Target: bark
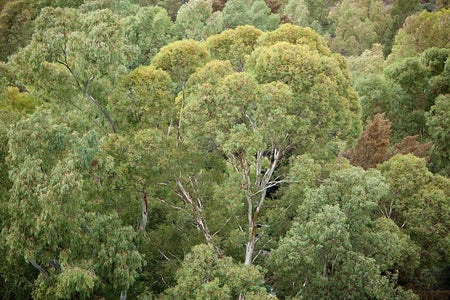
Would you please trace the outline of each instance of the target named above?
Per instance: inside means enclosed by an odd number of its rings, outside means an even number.
[[[196,223],[198,227],[202,230],[204,236],[207,244],[212,244],[212,235],[207,225],[207,223],[203,215],[203,200],[199,197],[193,198],[189,192],[185,187],[181,181],[178,178],[176,182],[178,187],[182,194],[181,195],[184,202],[190,205],[191,209],[194,214]],[[215,250],[220,258],[222,255],[222,251],[216,246],[214,246]],[[190,179],[191,185],[195,185],[194,184],[191,177]]]
[[[139,228],[139,231],[145,231],[148,219],[147,210],[148,208],[147,195],[144,189],[142,192],[142,204],[141,202],[142,208],[142,217]]]
[[[257,180],[256,184],[257,192],[251,194],[252,186],[251,188],[249,168],[242,168],[244,177],[247,183],[246,189],[248,210],[247,209],[248,229],[249,234],[246,246],[245,265],[252,265],[255,247],[259,239],[257,231],[258,227],[258,218],[267,196],[267,189],[280,183],[282,181],[271,180],[274,172],[277,167],[282,154],[281,150],[274,148],[272,151],[272,164],[265,172],[261,180]],[[256,167],[257,172],[261,172],[259,167],[261,164],[260,160],[264,157],[258,152],[257,157]],[[255,209],[253,209],[253,197],[261,192],[261,195]],[[241,167],[245,166],[241,158],[241,160]],[[259,179],[259,174],[255,177]]]
[[[85,92],[86,96],[90,101],[94,103],[101,112],[108,122],[111,130],[114,133],[116,133],[116,128],[114,123],[112,119],[109,115],[108,113],[100,104],[89,92],[90,86],[94,77],[90,77],[88,81]]]

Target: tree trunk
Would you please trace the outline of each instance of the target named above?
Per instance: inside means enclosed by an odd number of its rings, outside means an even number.
[[[195,201],[191,195],[180,180],[178,179],[176,183],[182,194],[182,198],[185,202],[191,206],[193,214],[194,214],[196,223],[198,227],[202,230],[207,244],[212,244],[212,235],[208,227],[205,219],[203,215],[203,208],[202,199],[198,197]],[[221,250],[217,246],[213,246],[219,257],[223,256]]]
[[[246,248],[245,260],[244,265],[251,265],[253,261],[253,255],[255,247],[256,241],[256,236],[252,235],[254,234],[252,233],[247,243]]]
[[[142,193],[142,204],[141,202],[142,208],[142,217],[139,228],[139,231],[143,231],[145,230],[148,218],[147,213],[148,206],[147,197],[145,190],[143,190]]]

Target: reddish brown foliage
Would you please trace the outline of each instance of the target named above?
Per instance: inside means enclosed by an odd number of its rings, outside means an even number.
[[[351,165],[360,166],[366,169],[375,167],[376,165],[389,159],[391,156],[389,149],[390,142],[391,122],[384,118],[384,114],[377,114],[365,129],[362,135],[357,142],[356,146],[343,154],[350,160]]]
[[[410,153],[418,157],[425,158],[427,162],[429,159],[428,153],[432,145],[432,143],[431,142],[422,144],[417,141],[418,135],[414,135],[416,136],[408,136],[404,138],[402,142],[394,145],[394,154],[406,154]]]

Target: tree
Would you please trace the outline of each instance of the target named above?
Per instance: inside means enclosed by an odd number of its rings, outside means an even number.
[[[390,138],[391,124],[388,120],[384,119],[384,115],[378,113],[367,126],[358,140],[356,146],[345,153],[344,156],[348,158],[351,164],[355,166],[360,166],[365,169],[374,168],[379,164],[389,159],[391,155],[389,150],[390,142]]]
[[[385,7],[382,0],[368,0],[364,1],[344,0],[332,11],[331,18],[334,22],[336,29],[335,35],[331,41],[331,49],[346,55],[359,55],[365,50],[371,48],[374,43],[382,43],[386,39],[384,35],[390,30],[391,20]]]
[[[450,158],[450,140],[447,133],[450,128],[448,117],[450,110],[450,95],[441,95],[436,100],[435,104],[431,108],[430,112],[426,114],[428,128],[433,141],[433,154],[436,158],[432,160],[436,163],[435,169],[440,170],[445,174],[450,174],[450,170],[448,169]]]
[[[255,47],[258,39],[262,33],[262,31],[252,26],[239,26],[234,29],[230,29],[223,31],[219,34],[214,35],[208,38],[205,42],[205,46],[211,54],[211,58],[225,61],[226,60],[230,61],[236,71],[243,71],[244,69],[245,63]]]
[[[194,247],[191,252],[187,254],[180,269],[177,272],[177,285],[167,290],[166,295],[168,299],[178,298],[189,299],[235,299],[239,297],[245,296],[245,299],[275,299],[268,295],[264,287],[260,286],[263,281],[263,277],[259,270],[253,266],[245,266],[234,263],[231,257],[219,257],[212,247],[202,244]]]
[[[375,52],[370,51],[360,57],[351,59],[352,76],[355,80],[354,86],[358,91],[363,109],[363,120],[367,121],[377,113],[385,113],[387,118],[392,121],[392,141],[398,143],[407,136],[419,135],[418,140],[426,141],[431,137],[426,125],[426,116],[438,95],[444,95],[450,92],[449,79],[449,74],[446,69],[450,50],[441,48],[429,48],[418,57],[406,58],[391,64],[384,68],[380,49]],[[374,66],[368,61],[375,61]]]
[[[309,27],[313,29],[319,33],[325,35],[332,30],[332,22],[329,17],[329,12],[335,5],[337,1],[335,0],[319,1],[305,0],[295,1],[291,0],[289,1],[285,1],[285,4],[282,9],[283,17],[287,19],[289,23],[293,22],[292,23],[299,26]]]
[[[165,9],[158,7],[143,7],[139,9],[135,15],[125,17],[122,22],[125,23],[125,34],[128,41],[137,46],[139,53],[139,55],[135,65],[148,65],[154,56],[164,46],[174,41],[176,35],[174,25]]]
[[[220,12],[213,12],[212,1],[208,0],[190,0],[181,6],[177,14],[177,18],[175,24],[176,25],[181,37],[188,39],[192,39],[201,41],[206,39],[210,35],[216,34],[222,31],[222,17]]]
[[[184,137],[189,144],[208,152],[219,151],[225,155],[229,166],[223,187],[230,185],[242,192],[227,201],[245,204],[246,231],[247,237],[245,264],[250,266],[255,258],[256,245],[260,239],[260,217],[263,213],[264,204],[269,198],[268,189],[281,185],[284,176],[275,172],[292,151],[303,153],[319,145],[323,149],[323,153],[336,146],[335,142],[342,138],[352,136],[354,130],[358,130],[357,116],[359,111],[354,93],[351,91],[344,66],[338,57],[322,55],[314,48],[309,48],[307,44],[320,40],[317,35],[313,35],[312,40],[307,39],[306,45],[296,45],[284,42],[269,46],[261,46],[253,51],[245,67],[245,72],[231,74],[219,67],[221,63],[213,61],[192,75],[187,85],[183,124],[185,131]],[[342,124],[339,131],[330,125]],[[275,110],[273,103],[278,103]],[[338,115],[337,111],[346,113]]]
[[[345,139],[353,137],[359,133],[360,125],[358,117],[360,108],[355,95],[349,84],[349,78],[344,65],[339,56],[331,56],[323,55],[316,50],[305,45],[295,45],[285,42],[281,42],[268,47],[259,47],[253,53],[246,66],[251,73],[255,74],[256,79],[262,83],[277,81],[284,82],[292,88],[295,98],[289,111],[294,113],[297,117],[295,121],[296,134],[303,136],[299,145],[300,149],[310,149],[316,145],[327,145],[321,150],[329,150],[337,145],[333,143],[341,138]],[[338,89],[336,84],[343,84],[343,89]],[[317,45],[313,39],[310,44]],[[309,129],[314,127],[314,133]],[[345,112],[337,114],[336,111]],[[344,130],[336,130],[340,127]]]
[[[384,72],[385,76],[398,87],[399,94],[395,101],[391,101],[388,116],[393,122],[393,138],[397,140],[407,135],[414,135],[418,134],[422,136],[426,136],[425,113],[431,106],[434,100],[433,94],[429,93],[430,88],[429,81],[430,76],[429,69],[424,66],[418,58],[406,58],[387,67]]]
[[[32,21],[36,15],[36,9],[25,1],[7,1],[0,9],[0,54],[0,60],[6,61],[8,56],[12,54],[20,47],[24,47],[31,38],[32,26]]]
[[[298,26],[307,27],[311,24],[311,19],[306,0],[295,1],[291,0],[287,2],[287,4],[283,6],[282,13],[283,11],[283,16],[285,16],[294,24]]]
[[[186,84],[189,78],[195,71],[199,67],[206,63],[210,58],[209,53],[201,43],[193,40],[184,40],[180,41],[174,42],[162,48],[161,50],[154,58],[151,65],[155,68],[159,68],[167,72],[175,85],[174,94],[180,93],[180,96],[178,112],[178,135],[180,138],[182,129],[181,124],[184,115],[182,115],[186,97],[185,92],[186,88]]]
[[[47,6],[56,7],[77,7],[82,4],[82,0],[71,1],[63,0],[52,1],[44,0],[35,1],[21,0],[2,0],[0,4],[0,60],[6,61],[8,57],[16,52],[19,48],[24,47],[30,42],[34,27],[34,21],[39,14],[42,8]]]
[[[413,15],[407,18],[403,26],[397,33],[392,50],[392,52],[388,58],[389,62],[397,61],[402,58],[414,56],[431,47],[448,48],[450,47],[447,37],[450,33],[449,28],[443,24],[448,24],[450,16],[450,10],[444,9],[439,11],[433,12],[423,11],[419,14]]]
[[[120,85],[110,97],[108,107],[118,127],[124,130],[134,130],[148,128],[157,128],[168,131],[175,118],[174,97],[171,91],[172,87],[172,82],[170,76],[165,71],[151,67],[138,67],[122,78]]]
[[[186,83],[190,75],[194,73],[197,68],[201,66],[209,60],[209,53],[199,41],[188,40],[174,42],[162,48],[158,54],[154,58],[151,65],[155,68],[159,68],[167,72],[171,76],[172,80],[177,86],[176,94],[180,91],[184,91]]]
[[[410,236],[412,241],[419,246],[421,255],[418,259],[418,265],[414,269],[414,273],[399,271],[403,281],[420,282],[418,289],[434,285],[434,271],[444,268],[449,265],[449,255],[448,251],[450,243],[449,226],[449,201],[450,195],[448,178],[433,174],[426,169],[425,160],[409,155],[396,155],[378,167],[390,185],[390,192],[382,202],[386,216],[391,219]]]
[[[266,31],[274,30],[280,22],[280,18],[278,14],[272,14],[270,9],[263,0],[248,1],[240,0],[228,0],[222,12],[224,28],[233,29],[238,26],[251,25],[261,30]]]
[[[384,66],[383,48],[381,44],[375,44],[370,50],[366,50],[359,56],[352,56],[348,58],[350,74],[354,82],[353,86],[358,93],[362,108],[362,120],[365,124],[377,114],[385,113],[387,117],[395,120],[394,114],[390,114],[391,103],[397,102],[401,94],[400,87],[392,82],[387,77],[383,76]]]
[[[415,254],[408,236],[403,234],[391,220],[376,214],[378,202],[388,193],[388,187],[379,171],[364,171],[359,168],[347,168],[332,173],[329,178],[319,187],[308,191],[299,207],[298,216],[286,236],[280,242],[278,248],[271,252],[270,263],[274,275],[275,289],[283,296],[299,296],[311,299],[338,298],[369,298],[380,299],[392,298],[409,299],[414,298],[413,294],[396,287],[396,277],[388,274],[399,265],[406,265],[410,263],[407,257]]]
[[[426,161],[429,161],[430,157],[429,157],[428,153],[433,143],[431,142],[426,143],[422,144],[417,141],[418,136],[414,136],[408,136],[403,139],[400,143],[394,145],[394,154],[406,154],[410,153],[416,156],[421,158],[425,158]]]
[[[8,132],[9,146],[7,162],[12,185],[7,201],[2,205],[6,212],[6,225],[1,232],[6,258],[1,271],[10,280],[19,282],[25,279],[31,284],[34,297],[59,299],[76,297],[85,298],[91,297],[96,293],[107,295],[111,293],[116,295],[129,289],[137,278],[137,272],[143,263],[143,258],[134,248],[136,234],[132,227],[123,225],[115,212],[104,208],[102,199],[94,197],[98,185],[91,178],[90,167],[98,141],[98,134],[92,131],[83,134],[72,130],[69,125],[60,118],[51,115],[49,111],[39,109],[30,117],[19,122]],[[33,273],[27,272],[30,266],[36,269]]]
[[[290,24],[282,24],[275,30],[270,32],[266,32],[258,39],[257,46],[261,47],[264,46],[268,47],[274,45],[279,42],[288,42],[295,45],[304,45],[308,46],[312,50],[317,50],[321,54],[328,56],[331,53],[328,47],[325,39],[310,28],[301,27]]]
[[[105,108],[105,98],[111,87],[135,60],[133,48],[126,40],[118,17],[109,10],[104,10],[82,13],[78,10],[65,8],[45,8],[35,22],[36,29],[31,43],[13,58],[12,65],[19,81],[24,85],[29,87],[45,100],[68,106],[75,107],[84,113],[91,115],[93,120],[96,114],[100,114],[112,133],[116,130],[114,122]],[[86,99],[95,109],[86,105]]]
[[[392,1],[390,12],[391,17],[392,21],[392,26],[389,32],[386,33],[388,38],[384,46],[383,52],[386,57],[391,53],[395,37],[401,27],[404,25],[406,18],[416,13],[421,10],[420,7],[419,1],[415,0],[398,0],[396,1]]]

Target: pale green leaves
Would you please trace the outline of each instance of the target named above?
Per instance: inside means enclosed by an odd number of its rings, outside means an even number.
[[[175,25],[183,38],[199,40],[199,41],[204,40],[209,36],[221,32],[223,28],[222,13],[220,12],[213,12],[212,1],[210,0],[190,0],[181,6],[177,14]]]
[[[168,299],[176,298],[191,299],[234,299],[241,294],[256,297],[255,299],[266,299],[267,295],[264,288],[259,285],[263,282],[263,276],[257,268],[252,266],[246,266],[234,263],[231,257],[219,257],[214,251],[213,247],[202,244],[194,247],[190,253],[185,258],[181,268],[177,271],[177,285],[167,291]]]
[[[231,0],[226,2],[225,6],[222,12],[223,14],[223,22],[225,28],[235,28],[241,25],[252,25],[264,31],[274,30],[278,25],[280,21],[279,15],[271,13],[270,9],[264,1],[260,0],[249,1],[239,0]]]
[[[355,168],[348,168],[331,174],[330,178],[319,188],[310,190],[306,195],[305,201],[299,206],[299,214],[295,222],[271,257],[271,262],[275,267],[276,276],[282,277],[277,284],[285,295],[301,295],[309,299],[352,297],[359,298],[366,294],[377,299],[383,299],[399,293],[389,282],[390,278],[381,276],[381,272],[389,270],[396,264],[401,264],[410,244],[408,237],[404,236],[392,221],[383,218],[377,219],[375,215],[378,203],[383,195],[387,195],[388,187],[378,171],[365,171]],[[289,290],[286,284],[290,281],[294,288]],[[388,241],[384,236],[389,236]]]

